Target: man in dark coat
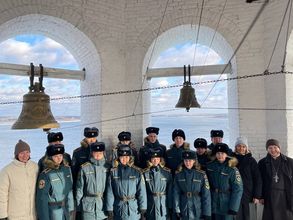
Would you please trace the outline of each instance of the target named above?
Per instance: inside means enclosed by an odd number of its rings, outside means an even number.
[[[181,129],[175,129],[172,133],[172,139],[174,142],[174,143],[170,145],[170,149],[167,150],[166,155],[166,167],[170,168],[173,176],[174,176],[176,171],[178,167],[182,162],[182,152],[190,149],[190,144],[186,142],[185,141],[185,134],[183,130]]]
[[[160,128],[154,127],[149,127],[147,128],[146,129],[147,136],[144,140],[144,146],[140,148],[139,153],[139,167],[143,169],[147,168],[147,161],[150,159],[149,152],[150,149],[155,149],[159,148],[162,150],[163,156],[164,158],[165,156],[166,150],[166,146],[159,143],[158,139],[159,129]]]
[[[293,184],[292,180],[293,172],[293,159],[286,156],[281,153],[280,149],[280,145],[278,140],[273,139],[269,139],[266,143],[266,148],[268,153],[266,157],[260,160],[258,165],[261,173],[263,183],[262,192],[262,196],[263,200],[260,200],[264,203],[263,220],[293,220]]]
[[[237,166],[236,166],[239,170],[243,183],[243,187],[244,189],[239,210],[236,219],[239,220],[250,220],[250,214],[249,203],[253,203],[258,204],[261,197],[262,189],[262,181],[259,169],[256,160],[252,156],[251,152],[249,151],[247,138],[243,137],[239,137],[236,141],[235,146],[235,153],[232,155],[237,158],[238,162]]]
[[[221,130],[211,130],[210,133],[210,135],[212,143],[208,145],[208,149],[212,151],[213,150],[215,145],[218,143],[222,143],[224,134],[225,133]]]
[[[201,169],[205,171],[207,163],[211,161],[211,151],[208,151],[207,146],[207,141],[203,138],[197,138],[194,142],[194,146],[196,150],[197,159],[201,167]]]

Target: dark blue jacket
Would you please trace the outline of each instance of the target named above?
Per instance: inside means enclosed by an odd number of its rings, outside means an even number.
[[[111,170],[109,178],[109,182],[107,186],[106,205],[106,210],[109,211],[114,212],[114,220],[121,220],[140,219],[140,212],[146,211],[147,207],[147,200],[145,182],[143,175],[138,167],[134,166],[132,162],[125,166],[120,163],[121,162],[116,161],[113,168]]]
[[[147,199],[147,219],[158,220],[162,220],[167,219],[169,210],[172,208],[172,181],[173,183],[171,171],[167,167],[166,169],[163,165],[159,165],[155,167],[150,167],[144,170],[143,172],[145,179],[146,183]]]
[[[203,216],[211,216],[211,199],[210,188],[208,180],[206,175],[204,171],[193,168],[192,169],[188,169],[183,166],[177,171],[175,176],[174,183],[174,212],[181,214],[182,218],[186,220],[193,219],[199,219]]]
[[[235,212],[238,212],[243,191],[243,186],[241,177],[239,172],[237,168],[236,169],[237,159],[235,158],[230,159],[226,158],[228,159],[223,163],[221,163],[216,159],[207,165],[207,173],[211,189],[212,201],[212,213],[222,215],[228,215],[228,210],[231,210]]]

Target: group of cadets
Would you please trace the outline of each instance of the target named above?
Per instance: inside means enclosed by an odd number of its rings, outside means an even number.
[[[237,167],[236,156],[242,161],[238,155],[232,155],[232,151],[226,144],[222,143],[223,131],[219,130],[211,130],[211,136],[212,144],[208,145],[206,140],[198,137],[194,142],[195,151],[191,150],[190,144],[185,142],[185,132],[180,129],[175,129],[172,133],[173,144],[168,149],[158,141],[159,128],[149,126],[146,130],[147,136],[144,140],[144,145],[138,152],[131,139],[131,133],[124,131],[118,134],[119,143],[112,150],[111,155],[106,157],[105,144],[97,141],[99,130],[94,127],[84,129],[84,137],[79,148],[75,149],[71,160],[69,154],[65,153],[64,145],[62,144],[63,136],[61,132],[48,134],[48,145],[45,155],[39,162],[40,171],[38,179],[36,200],[38,219],[43,220],[81,219],[86,220],[109,219],[139,219],[143,220],[172,219],[202,219],[229,220],[237,215],[241,200],[245,201],[245,194],[242,198],[243,190],[242,178]],[[255,195],[248,195],[248,200]]]

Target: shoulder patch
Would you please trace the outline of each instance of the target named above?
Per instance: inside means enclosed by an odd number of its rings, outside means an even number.
[[[208,190],[210,190],[210,187],[208,179],[206,173],[204,176],[205,184],[205,188]]]
[[[171,169],[168,168],[164,166],[163,168],[162,166],[162,169],[170,173],[171,173]]]
[[[45,186],[45,180],[41,179],[38,184],[38,188],[41,189],[43,189]]]
[[[86,162],[82,164],[81,167],[83,167],[87,166],[91,164],[90,162]]]
[[[130,166],[136,170],[141,173],[142,171],[142,169],[134,165]]]
[[[150,170],[149,168],[144,168],[146,169],[142,169],[141,172],[144,173]]]
[[[237,184],[241,184],[242,181],[240,173],[237,168],[236,170],[235,168],[236,182]]]
[[[198,172],[204,174],[206,174],[206,172],[202,170],[198,169],[195,170]]]
[[[52,170],[51,169],[51,168],[47,168],[43,170],[42,173],[47,173]]]

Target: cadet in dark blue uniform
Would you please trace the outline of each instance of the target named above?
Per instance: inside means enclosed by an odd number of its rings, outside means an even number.
[[[131,220],[144,219],[145,214],[147,207],[147,198],[146,194],[145,181],[143,176],[139,168],[133,165],[133,161],[131,159],[131,148],[127,145],[120,145],[118,149],[118,160],[115,161],[114,166],[111,170],[109,179],[109,183],[107,187],[106,205],[106,209],[110,218],[114,215],[114,220]]]
[[[224,133],[222,130],[211,130],[210,133],[210,135],[212,143],[209,146],[208,144],[208,149],[212,151],[214,148],[214,146],[218,143],[222,143],[223,139]]]
[[[206,167],[207,163],[211,161],[211,152],[207,150],[207,141],[203,138],[197,138],[194,142],[194,146],[196,149],[197,159],[200,165],[202,170],[206,171]]]
[[[158,139],[159,129],[160,128],[154,127],[149,127],[145,129],[148,136],[144,139],[144,146],[140,148],[139,153],[139,167],[143,169],[147,167],[147,162],[149,159],[149,154],[148,156],[149,150],[149,149],[153,148],[153,149],[157,148],[161,148],[164,158],[165,156],[166,150],[166,146],[159,143]]]
[[[236,167],[237,163],[237,158],[228,158],[227,155],[229,151],[229,146],[223,143],[219,143],[214,146],[214,151],[216,154],[216,159],[207,165],[207,173],[211,189],[212,201],[212,209],[213,219],[218,220],[232,220],[233,216],[237,215],[243,191],[243,186],[241,177],[239,172]]]
[[[170,215],[172,211],[172,177],[170,169],[164,167],[164,161],[162,157],[162,153],[160,149],[151,149],[149,153],[150,159],[148,164],[148,168],[143,171],[146,183],[147,199],[147,213],[146,218],[149,220],[166,220]]]
[[[200,170],[196,158],[196,152],[188,150],[182,153],[183,163],[181,167],[176,171],[174,182],[174,211],[176,214],[178,219],[194,220],[198,220],[202,218],[205,220],[211,219],[211,201],[210,188],[208,180],[206,175],[204,171]]]
[[[71,169],[63,159],[64,147],[61,143],[56,145],[49,145],[47,148],[46,155],[47,155],[44,161],[44,168],[43,172],[39,174],[36,199],[36,203],[38,219],[43,220],[68,220],[73,217],[74,205],[73,195],[72,188],[72,180]]]
[[[62,144],[63,138],[63,134],[60,132],[53,133],[55,132],[53,132],[49,132],[47,136],[48,143],[49,145]],[[39,173],[41,173],[44,169],[44,165],[43,163],[45,159],[46,155],[44,155],[38,162],[39,169]],[[69,154],[65,152],[63,155],[64,158],[67,162],[70,167],[71,165],[71,158],[70,154]]]
[[[132,156],[134,159],[134,163],[135,165],[139,165],[138,156],[138,152],[135,146],[134,142],[131,141],[131,133],[126,131],[123,131],[118,134],[118,138],[119,142],[118,143],[114,148],[113,146],[111,160],[109,161],[115,161],[118,157],[117,153],[118,147],[120,144],[129,145],[132,151]]]
[[[106,162],[104,157],[105,145],[103,142],[95,142],[90,145],[91,154],[90,161],[83,164],[78,175],[76,187],[76,196],[77,206],[81,205],[81,210],[83,219],[88,220],[99,220],[104,219],[107,217],[104,209],[105,189],[107,185],[108,177],[110,170],[110,164]]]
[[[90,149],[89,144],[97,142],[97,137],[99,133],[99,131],[96,127],[92,127],[92,128],[87,127],[85,128],[84,129],[84,136],[85,138],[80,142],[81,146],[73,151],[72,162],[72,167],[71,165],[73,180],[73,185],[74,195],[76,191],[76,186],[77,176],[80,169],[81,165],[89,161],[90,155]],[[81,207],[77,206],[76,220],[78,220],[82,219],[81,216],[80,208]]]
[[[186,143],[185,140],[185,134],[183,130],[179,129],[175,129],[172,133],[172,139],[174,142],[175,143],[170,146],[170,149],[167,150],[165,159],[166,161],[166,167],[167,167],[172,170],[171,171],[173,176],[175,175],[175,172],[180,164],[182,163],[182,152],[186,150],[189,150],[189,143]]]

